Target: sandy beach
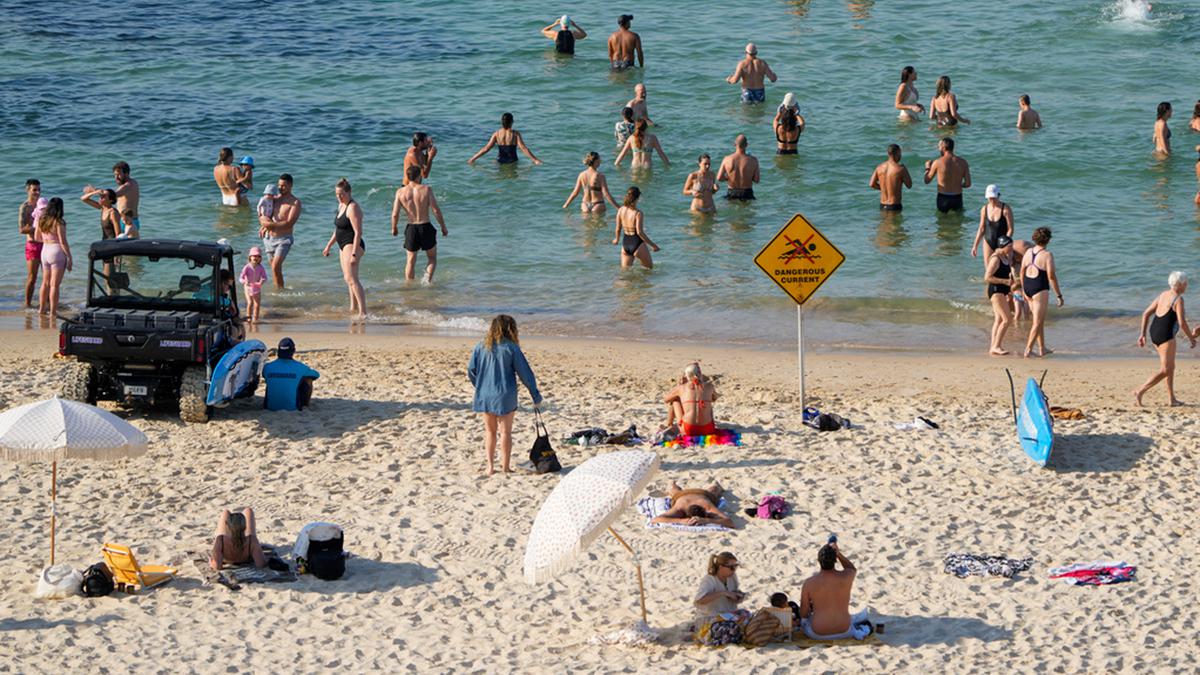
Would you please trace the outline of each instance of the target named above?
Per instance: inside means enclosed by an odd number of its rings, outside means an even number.
[[[82,568],[98,560],[102,541],[129,544],[143,563],[179,562],[183,577],[142,595],[36,602],[31,595],[47,551],[49,466],[7,464],[0,485],[5,553],[0,560],[4,670],[58,672],[104,667],[139,672],[311,671],[522,672],[678,672],[698,670],[897,672],[1182,670],[1190,667],[1197,612],[1190,570],[1198,552],[1191,511],[1197,471],[1196,408],[1166,409],[1161,388],[1146,396],[1151,408],[1135,410],[1128,392],[1152,370],[1156,360],[993,360],[955,355],[815,354],[809,360],[810,403],[851,418],[852,430],[821,434],[800,426],[793,353],[624,342],[523,340],[549,406],[548,423],[553,436],[585,426],[656,428],[663,416],[657,400],[680,365],[697,357],[719,381],[718,420],[743,430],[744,446],[665,451],[653,489],[721,480],[738,510],[779,489],[796,511],[780,522],[736,517],[736,532],[701,534],[648,529],[632,507],[615,525],[644,559],[650,624],[666,631],[663,644],[647,648],[589,645],[589,638],[637,618],[636,580],[627,554],[608,536],[598,540],[572,570],[543,587],[525,585],[520,566],[532,518],[558,476],[482,477],[481,433],[464,373],[472,339],[319,334],[295,335],[302,359],[322,372],[311,411],[265,414],[259,396],[220,412],[208,425],[182,425],[171,411],[122,411],[151,438],[150,452],[137,460],[60,466],[58,559]],[[888,629],[863,643],[823,645],[802,641],[756,649],[695,647],[683,640],[693,594],[709,553],[732,550],[744,564],[739,575],[751,610],[779,589],[798,597],[800,582],[816,569],[815,551],[831,531],[860,570],[852,602],[869,607]],[[343,524],[351,557],[343,580],[245,586],[240,592],[204,585],[189,558],[207,545],[220,508],[254,506],[263,542],[289,547],[302,524],[318,519]],[[1012,427],[1005,364],[1023,378],[1049,368],[1045,387],[1052,404],[1083,408],[1086,420],[1060,422],[1052,466],[1041,470],[1021,453]],[[6,407],[54,394],[63,361],[53,359],[53,332],[4,334],[0,394]],[[1098,559],[1124,560],[1139,566],[1137,582],[1097,588],[1074,587],[1045,578],[1049,567]],[[1035,565],[1012,580],[943,574],[942,558],[951,551],[1033,557]],[[1180,361],[1179,396],[1198,400],[1200,368],[1189,351]],[[514,454],[520,460],[532,442],[531,415],[518,413]],[[941,431],[898,431],[892,426],[921,413],[941,423]],[[574,448],[555,443],[567,468],[606,448]]]

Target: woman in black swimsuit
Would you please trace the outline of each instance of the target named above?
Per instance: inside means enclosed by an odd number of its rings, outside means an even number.
[[[1197,335],[1189,331],[1182,296],[1188,285],[1186,274],[1180,271],[1174,271],[1169,276],[1168,282],[1169,288],[1159,294],[1143,313],[1141,320],[1138,347],[1145,347],[1148,326],[1150,339],[1159,354],[1160,368],[1146,383],[1133,392],[1138,406],[1142,405],[1142,396],[1160,381],[1165,380],[1170,406],[1177,406],[1181,404],[1174,394],[1174,375],[1177,346],[1176,335],[1181,327],[1192,348],[1196,347]]]
[[[512,164],[518,161],[517,150],[519,149],[536,165],[541,165],[542,161],[537,158],[525,144],[522,134],[512,128],[514,118],[510,112],[502,113],[501,121],[501,128],[494,132],[485,146],[466,162],[471,165],[495,146],[498,152],[497,159],[497,164]]]
[[[1034,230],[1032,237],[1035,247],[1027,250],[1022,260],[1020,271],[1023,292],[1030,306],[1032,323],[1024,354],[1027,359],[1032,354],[1034,343],[1038,343],[1040,353],[1037,356],[1045,356],[1053,352],[1045,347],[1044,332],[1044,324],[1049,302],[1049,290],[1053,289],[1059,307],[1063,307],[1063,298],[1057,279],[1053,254],[1045,249],[1052,235],[1049,228],[1041,227]]]
[[[658,252],[661,248],[649,238],[644,229],[643,222],[643,214],[636,206],[641,194],[638,186],[631,186],[626,193],[623,205],[619,208],[616,218],[616,228],[612,244],[621,244],[621,268],[631,267],[636,258],[647,270],[653,267],[651,251]]]
[[[948,76],[943,75],[936,80],[936,92],[930,103],[928,110],[931,118],[939,127],[951,127],[961,123],[970,125],[970,120],[960,114],[958,107],[958,102],[955,94],[951,93],[951,82]]]
[[[348,287],[350,296],[350,309],[356,320],[361,320],[366,318],[365,291],[359,279],[359,265],[365,252],[365,243],[362,236],[362,209],[351,197],[351,185],[345,177],[336,184],[335,191],[338,201],[338,208],[334,221],[334,231],[323,252],[323,256],[328,257],[335,242],[339,247],[339,257],[344,279]]]
[[[1002,235],[996,240],[996,246],[987,261],[985,280],[987,284],[987,295],[994,312],[994,321],[991,333],[991,343],[989,355],[1002,356],[1010,354],[1002,346],[1004,337],[1013,320],[1010,294],[1014,280],[1014,266],[1012,241],[1008,236]]]
[[[1000,192],[997,185],[992,184],[987,186],[985,194],[987,201],[980,211],[980,223],[971,250],[971,254],[974,258],[978,252],[979,245],[982,241],[984,245],[984,255],[985,261],[990,259],[993,251],[997,246],[996,242],[1001,235],[1006,236],[1011,239],[1014,232],[1014,224],[1012,211],[1009,205],[1000,201]]]
[[[797,146],[799,137],[804,130],[804,121],[793,108],[785,107],[778,111],[774,123],[774,131],[777,142],[777,155],[793,155],[798,154]]]

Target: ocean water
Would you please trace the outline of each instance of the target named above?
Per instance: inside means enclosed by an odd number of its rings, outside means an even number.
[[[1173,268],[1195,272],[1200,235],[1190,109],[1200,94],[1200,5],[1158,1],[1147,15],[1128,0],[1037,2],[818,2],[749,0],[738,9],[645,0],[632,10],[648,56],[645,71],[609,73],[604,42],[621,10],[547,3],[321,2],[122,3],[97,11],[91,4],[8,1],[0,30],[0,126],[6,151],[0,178],[14,213],[27,176],[41,179],[45,196],[63,196],[77,259],[98,231],[98,213],[76,200],[84,183],[109,184],[114,161],[127,160],[141,185],[143,236],[231,240],[240,251],[255,243],[252,211],[222,207],[210,173],[221,145],[255,157],[258,190],[281,172],[293,173],[304,210],[287,268],[289,291],[265,296],[264,311],[273,322],[343,321],[348,300],[336,258],[319,255],[332,230],[335,181],[348,176],[365,213],[367,252],[362,270],[372,324],[410,324],[475,332],[497,311],[515,314],[527,331],[567,335],[785,344],[794,339],[794,305],[753,265],[753,256],[795,212],[803,212],[848,258],[806,310],[806,333],[819,344],[873,347],[984,349],[991,315],[983,295],[981,262],[968,256],[986,183],[997,183],[1014,210],[1018,237],[1050,226],[1067,308],[1051,311],[1050,344],[1065,351],[1118,350],[1131,344],[1137,316]],[[974,178],[964,218],[937,216],[933,187],[920,184],[920,167],[943,135],[925,123],[899,124],[891,104],[902,65],[917,67],[922,104],[927,104],[938,75],[949,74],[970,125],[953,132]],[[440,148],[430,180],[452,232],[440,241],[437,280],[432,287],[404,284],[402,241],[390,237],[390,207],[411,133],[431,132]],[[662,246],[653,271],[619,269],[612,208],[601,219],[561,205],[591,149],[600,152],[615,196],[638,184],[648,232]],[[758,201],[748,205],[720,203],[716,219],[693,218],[681,185],[700,152],[722,157],[742,132],[763,164]],[[645,82],[658,137],[673,162],[644,177],[613,166],[612,124],[637,82]],[[900,143],[917,182],[899,218],[883,219],[867,180],[890,142]],[[486,142],[506,110],[545,165],[499,168],[489,156],[470,168],[464,161]],[[763,107],[742,105],[738,88],[724,82],[750,39],[780,77]],[[770,117],[787,91],[796,92],[807,122],[798,157],[776,158]],[[573,58],[559,58],[537,30],[565,10],[590,33]],[[11,229],[10,264],[0,266],[0,310],[19,314],[24,271],[20,237]],[[1161,161],[1150,154],[1155,105],[1172,100],[1175,156]],[[1029,92],[1047,127],[1027,134],[1013,128],[1020,94]],[[77,267],[62,287],[66,304],[81,302],[86,278]]]

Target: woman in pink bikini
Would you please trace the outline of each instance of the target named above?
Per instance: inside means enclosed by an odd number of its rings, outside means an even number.
[[[37,221],[36,231],[43,245],[41,253],[41,268],[43,276],[39,299],[39,313],[48,313],[52,317],[56,316],[60,289],[64,274],[72,270],[72,257],[67,239],[66,226],[63,216],[63,202],[61,198],[55,197],[49,200],[46,210]]]
[[[701,436],[710,435],[716,432],[712,405],[719,397],[711,380],[702,374],[699,363],[693,362],[685,368],[679,383],[663,398],[669,409],[667,428],[678,422],[680,434],[687,436]]]

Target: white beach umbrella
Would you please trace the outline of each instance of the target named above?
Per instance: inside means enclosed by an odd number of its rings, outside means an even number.
[[[524,558],[524,577],[529,584],[545,582],[570,567],[578,556],[606,530],[634,556],[641,596],[642,621],[646,621],[645,596],[641,567],[635,552],[610,526],[625,508],[633,504],[659,468],[659,459],[656,453],[641,451],[615,451],[590,458],[565,476],[546,499],[536,517],[531,530]]]
[[[57,494],[57,461],[70,459],[110,460],[143,455],[149,439],[140,430],[113,414],[88,404],[55,398],[19,406],[0,413],[0,457],[6,460],[21,462],[41,462],[48,461],[52,462],[51,565],[55,562],[56,500]]]

